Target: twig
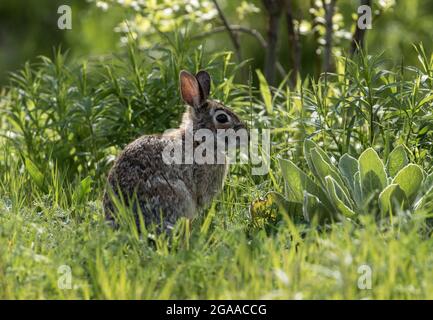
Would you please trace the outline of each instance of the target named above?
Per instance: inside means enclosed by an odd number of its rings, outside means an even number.
[[[226,18],[217,1],[218,0],[212,0],[224,25],[226,30],[229,34],[233,44],[236,54],[238,61],[241,62],[242,60],[241,52],[241,48],[238,39],[236,35],[231,28]]]
[[[252,29],[244,26],[236,25],[230,25],[230,27],[233,32],[244,33],[253,37],[257,40],[263,49],[267,50],[268,44],[260,32],[255,29]],[[191,37],[192,40],[203,38],[218,33],[226,31],[226,26],[220,26],[208,31],[197,34]],[[280,73],[281,77],[283,77],[287,74],[283,67],[279,61],[277,61],[276,64],[277,71]]]
[[[253,29],[246,27],[238,25],[230,25],[230,29],[234,32],[242,32],[250,35],[257,39],[257,40],[261,45],[264,49],[268,46],[266,41],[260,32],[255,29]],[[215,33],[219,33],[227,30],[225,26],[221,26],[219,27],[215,27],[214,29],[194,35],[191,39],[197,39],[201,38],[206,37]]]

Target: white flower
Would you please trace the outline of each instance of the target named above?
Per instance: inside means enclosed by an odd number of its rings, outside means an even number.
[[[97,1],[96,4],[96,6],[104,11],[107,11],[109,7],[108,5],[109,4],[103,1]]]

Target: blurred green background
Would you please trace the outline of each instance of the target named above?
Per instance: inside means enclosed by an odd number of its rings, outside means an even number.
[[[176,31],[175,19],[185,18],[180,24],[194,34],[210,30],[223,24],[213,6],[213,2],[193,0],[183,1],[167,0],[135,1],[123,0],[101,1],[71,0],[1,0],[0,5],[0,84],[7,84],[7,72],[18,70],[27,60],[34,61],[38,55],[52,56],[53,48],[61,46],[63,50],[67,49],[75,59],[85,59],[118,52],[122,50],[122,21],[128,20],[128,25],[145,45],[159,43],[164,32]],[[417,56],[413,54],[412,44],[423,42],[427,51],[431,52],[433,31],[433,0],[373,0],[373,9],[377,15],[373,20],[373,28],[367,31],[366,38],[367,47],[371,53],[385,51],[385,56],[395,63],[413,63]],[[315,21],[320,23],[320,14],[313,19],[310,8],[323,6],[322,1],[293,0],[294,16],[299,29],[302,54],[302,76],[314,74],[314,60],[321,59],[320,40],[311,29]],[[220,0],[218,2],[227,20],[234,25],[240,25],[259,31],[266,40],[268,17],[262,1]],[[334,17],[334,32],[333,52],[338,55],[350,49],[350,36],[353,32],[356,15],[356,9],[361,2],[357,0],[337,0],[336,5],[336,13]],[[239,38],[242,49],[242,59],[252,59],[252,67],[262,69],[265,52],[256,39],[245,33],[240,33]],[[207,51],[233,50],[232,42],[226,32],[217,32],[193,42],[197,46],[204,43]],[[287,58],[289,51],[289,43],[287,39],[287,29],[284,14],[279,20],[277,51],[280,63],[288,71],[291,67]],[[57,25],[58,15],[57,8],[63,4],[71,5],[72,11],[72,30],[58,30]],[[317,27],[318,37],[322,31]]]

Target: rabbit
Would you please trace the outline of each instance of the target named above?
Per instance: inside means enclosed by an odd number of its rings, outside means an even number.
[[[228,162],[209,164],[197,164],[195,160],[191,163],[168,164],[162,159],[165,148],[173,146],[178,143],[185,147],[187,130],[193,133],[201,129],[208,129],[215,137],[218,129],[232,129],[236,132],[247,127],[235,113],[217,101],[208,99],[210,91],[211,77],[206,71],[199,71],[195,76],[187,71],[182,70],[179,75],[180,91],[182,99],[187,104],[180,127],[168,134],[160,135],[144,135],[127,145],[116,160],[108,175],[107,186],[104,194],[103,205],[106,218],[115,225],[113,196],[121,197],[125,205],[132,209],[137,227],[140,222],[139,216],[141,212],[145,225],[155,224],[159,231],[164,231],[170,232],[177,220],[182,217],[192,220],[197,216],[199,212],[209,206],[213,198],[222,190],[228,167]],[[194,142],[193,148],[197,148],[201,142]]]

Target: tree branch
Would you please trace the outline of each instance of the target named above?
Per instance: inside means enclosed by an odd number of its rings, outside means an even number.
[[[262,35],[258,30],[238,25],[230,25],[230,29],[234,32],[243,33],[247,34],[255,38],[259,43],[263,49],[267,50],[268,44]],[[202,38],[218,33],[226,31],[226,26],[221,26],[213,29],[209,31],[203,32],[195,35],[190,39],[194,40]],[[286,72],[279,61],[277,61],[276,66],[277,70],[281,76],[285,78]]]
[[[257,40],[264,49],[266,49],[267,45],[266,41],[262,35],[258,30],[238,25],[230,25],[230,29],[231,29],[233,33],[240,32],[251,35],[252,36]],[[226,31],[226,27],[224,26],[219,26],[221,27],[216,27],[213,29],[209,31],[203,32],[192,36],[191,39],[198,39],[202,38],[218,33]]]
[[[241,48],[238,39],[236,35],[231,28],[229,23],[219,5],[217,1],[218,0],[212,0],[224,25],[226,29],[229,34],[233,44],[236,54],[239,63],[240,62],[242,61],[241,51]]]

